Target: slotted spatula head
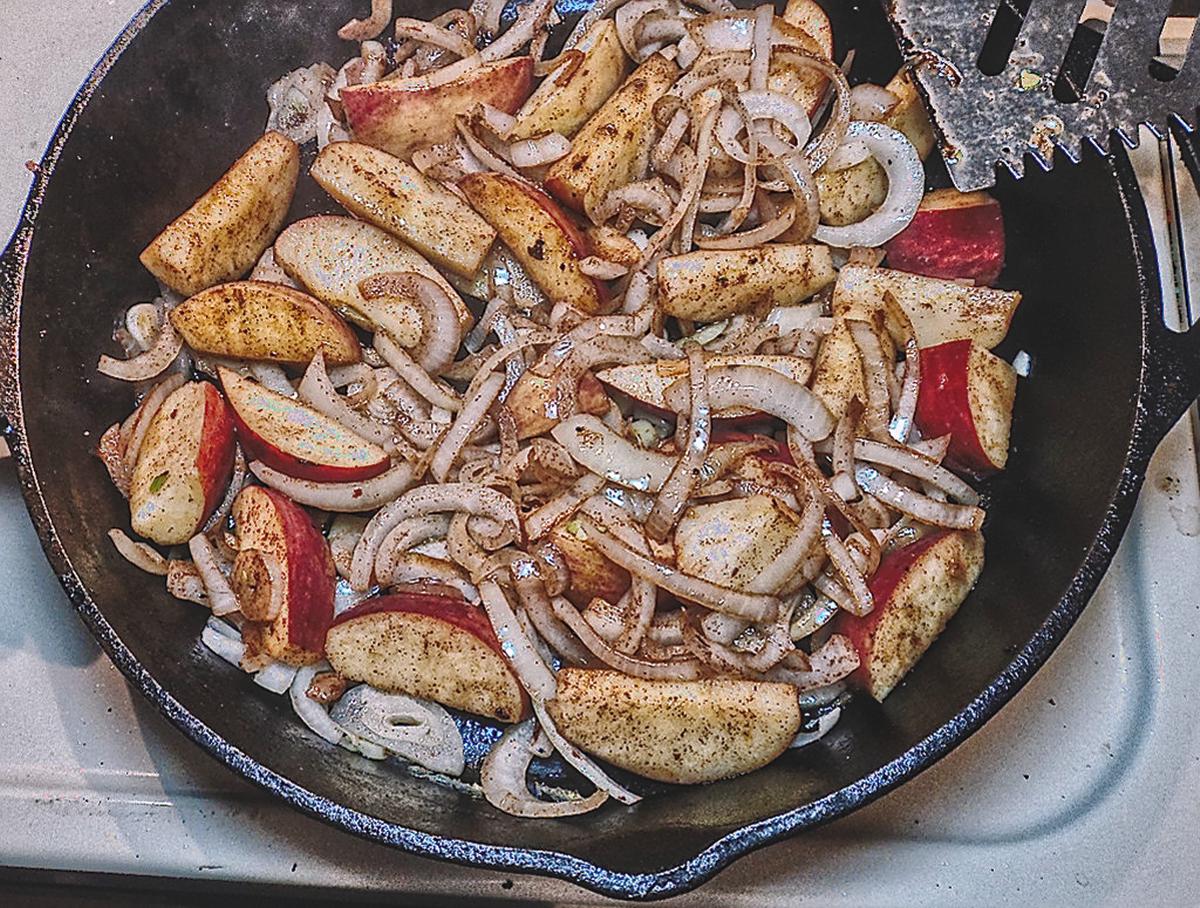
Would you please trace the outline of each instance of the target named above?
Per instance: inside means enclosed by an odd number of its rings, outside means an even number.
[[[1187,53],[1179,71],[1158,62],[1160,34],[1172,5],[1168,0],[1120,0],[1103,32],[1081,24],[1085,0],[886,0],[885,4],[904,51],[930,103],[951,178],[961,191],[985,188],[994,184],[996,162],[1004,164],[1018,177],[1023,174],[1026,155],[1032,153],[1045,166],[1051,165],[1055,149],[1076,159],[1082,142],[1093,141],[1105,148],[1113,129],[1133,137],[1140,122],[1164,127],[1173,115],[1191,119],[1200,100],[1200,52]]]

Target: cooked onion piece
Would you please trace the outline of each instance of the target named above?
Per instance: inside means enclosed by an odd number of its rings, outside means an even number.
[[[531,818],[574,816],[592,811],[604,804],[609,798],[608,792],[598,789],[588,797],[575,800],[547,801],[534,797],[529,791],[526,778],[527,771],[534,755],[533,742],[536,723],[532,718],[508,728],[484,759],[480,771],[480,785],[488,802],[498,809],[513,816]]]

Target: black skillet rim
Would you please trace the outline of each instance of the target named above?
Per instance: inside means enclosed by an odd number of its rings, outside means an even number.
[[[1134,243],[1141,285],[1143,344],[1137,411],[1121,477],[1099,531],[1069,589],[1006,669],[957,715],[904,754],[856,782],[815,802],[742,827],[724,836],[686,862],[655,873],[624,874],[562,852],[497,846],[429,834],[374,818],[317,795],[264,767],[195,718],[147,672],[110,626],[72,566],[52,524],[26,444],[19,366],[19,305],[25,267],[41,201],[76,120],[117,59],[168,0],[150,0],[125,27],[93,69],[61,119],[42,158],[14,235],[0,262],[0,278],[7,294],[3,369],[0,386],[8,408],[6,434],[12,447],[26,504],[45,551],[72,603],[114,664],[176,727],[217,761],[306,814],[356,835],[418,855],[485,869],[533,873],[562,879],[611,897],[627,899],[662,899],[694,889],[747,852],[846,815],[923,771],[975,732],[1032,677],[1078,618],[1111,561],[1134,508],[1151,453],[1178,415],[1175,403],[1153,398],[1150,379],[1172,375],[1177,358],[1167,346],[1150,344],[1151,335],[1166,330],[1152,324],[1158,301],[1157,285],[1147,279],[1146,242]],[[1133,177],[1122,154],[1111,156],[1122,193],[1128,195]],[[1135,234],[1144,239],[1149,234],[1140,205],[1127,206]]]

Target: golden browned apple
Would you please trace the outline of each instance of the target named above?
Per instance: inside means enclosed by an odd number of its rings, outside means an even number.
[[[829,248],[819,244],[771,244],[739,250],[702,250],[665,258],[657,266],[658,305],[668,315],[705,322],[714,321],[758,307],[789,306],[801,302],[833,282],[836,276]]]
[[[557,676],[557,694],[546,706],[563,736],[580,748],[619,767],[654,780],[683,784],[705,783],[742,775],[770,763],[784,751],[800,727],[801,716],[796,689],[790,685],[732,679],[685,681],[652,681],[609,670],[562,668]]]
[[[849,167],[833,171],[827,166],[816,175],[821,223],[833,226],[842,226],[860,222],[881,205],[886,197],[888,185],[886,173],[873,157],[867,157],[862,161]]]
[[[909,69],[904,66],[888,83],[885,87],[899,99],[879,120],[904,134],[915,147],[921,159],[927,158],[937,142],[926,106],[913,81]]]
[[[583,56],[570,58],[546,77],[517,113],[517,123],[509,137],[514,140],[539,136],[553,131],[571,137],[600,108],[624,80],[629,71],[629,62],[620,43],[615,24],[612,19],[601,19],[593,24],[574,47]]]
[[[255,264],[277,235],[291,202],[299,173],[299,150],[295,142],[273,131],[260,138],[211,188],[155,238],[140,255],[141,263],[161,282],[187,297],[215,284],[241,277]]]
[[[496,236],[495,230],[460,197],[400,159],[367,145],[351,142],[335,142],[321,151],[311,169],[310,174],[334,199],[352,214],[379,227],[400,238],[435,264],[470,278],[478,271]]]
[[[195,295],[170,312],[171,324],[193,350],[220,356],[301,364],[307,364],[322,349],[329,364],[346,364],[359,362],[361,351],[357,338],[347,324],[324,304],[305,293],[276,283],[244,281],[217,285]]]
[[[569,154],[553,164],[547,174],[545,185],[556,198],[577,211],[589,210],[585,205],[585,197],[593,199],[593,205],[604,199],[615,189],[639,178],[648,167],[651,135],[654,127],[652,109],[655,102],[670,90],[680,74],[679,67],[660,53],[651,56],[635,70],[576,134]]]

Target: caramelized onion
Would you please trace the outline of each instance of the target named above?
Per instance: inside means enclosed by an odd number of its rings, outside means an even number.
[[[124,381],[135,382],[147,380],[162,373],[174,363],[183,347],[183,341],[176,333],[168,318],[163,318],[158,334],[152,346],[145,352],[126,360],[120,360],[102,354],[98,362],[97,369],[100,373],[112,378]]]
[[[886,504],[907,515],[929,525],[954,529],[979,530],[986,515],[979,507],[968,505],[958,505],[937,501],[925,495],[907,488],[880,474],[878,470],[868,466],[859,466],[856,471],[856,479],[862,489]]]
[[[684,508],[703,478],[702,469],[711,439],[711,411],[708,398],[706,369],[702,347],[687,343],[689,403],[688,431],[683,452],[663,484],[654,506],[646,522],[646,532],[652,539],[663,541],[677,522]]]
[[[129,562],[143,571],[158,576],[168,576],[168,562],[159,552],[146,543],[132,541],[128,535],[118,528],[113,528],[108,531],[108,536],[119,553]]]
[[[418,476],[412,465],[405,462],[397,462],[385,472],[367,480],[356,482],[319,482],[295,478],[279,472],[260,462],[251,462],[250,471],[264,484],[283,493],[299,504],[324,510],[343,513],[353,513],[373,510],[397,497],[411,487]]]
[[[602,638],[570,603],[560,599],[554,602],[555,613],[579,638],[595,657],[610,667],[629,675],[650,680],[697,680],[703,676],[702,667],[697,659],[662,662],[655,662],[627,655],[618,651]]]
[[[484,758],[480,768],[480,786],[488,803],[511,816],[526,818],[552,818],[578,815],[592,811],[603,805],[609,798],[608,793],[598,788],[594,793],[586,798],[552,801],[542,800],[533,796],[528,789],[526,775],[534,754],[533,745],[535,722],[532,718],[508,728]]]

